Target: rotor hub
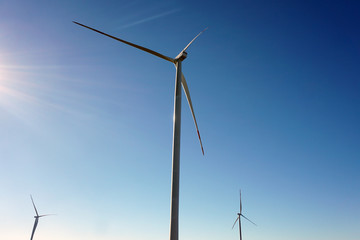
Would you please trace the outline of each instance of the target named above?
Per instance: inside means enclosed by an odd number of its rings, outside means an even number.
[[[181,52],[175,59],[178,61],[183,61],[187,56],[187,52],[183,51],[185,52]]]

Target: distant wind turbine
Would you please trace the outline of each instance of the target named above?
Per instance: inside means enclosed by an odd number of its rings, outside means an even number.
[[[36,229],[38,224],[39,218],[42,217],[51,215],[55,215],[56,214],[51,214],[39,215],[33,200],[32,196],[30,195],[32,202],[33,205],[36,213],[36,216],[34,216],[35,220],[31,236],[30,240],[32,240]]]
[[[174,105],[173,132],[173,145],[172,168],[172,177],[171,200],[170,232],[170,240],[178,240],[178,223],[179,201],[179,186],[180,164],[180,139],[181,117],[181,84],[183,88],[188,101],[189,106],[192,114],[200,144],[203,155],[204,155],[204,152],[201,139],[196,120],[188,87],[184,76],[182,73],[182,67],[181,69],[182,62],[188,56],[186,51],[188,48],[200,34],[202,34],[207,28],[202,31],[193,39],[189,43],[175,58],[171,58],[149,49],[135,44],[110,35],[100,31],[77,22],[73,21],[76,24],[94,31],[141,50],[149,53],[163,59],[168,61],[174,64],[176,68],[175,88]]]
[[[240,240],[242,240],[241,224],[241,217],[243,217],[250,222],[256,226],[256,224],[242,214],[242,208],[241,193],[241,189],[240,192],[240,212],[236,214],[238,215],[238,216],[235,221],[232,227],[233,229],[237,221],[239,222],[239,228]]]

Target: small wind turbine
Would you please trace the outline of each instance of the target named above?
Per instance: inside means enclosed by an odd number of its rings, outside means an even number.
[[[240,240],[242,240],[241,224],[241,217],[243,217],[256,226],[257,225],[242,214],[242,208],[241,193],[241,189],[240,192],[240,212],[236,214],[238,215],[238,216],[235,221],[232,227],[233,229],[237,221],[239,222],[239,228]]]
[[[182,61],[188,56],[186,51],[188,48],[200,34],[202,34],[207,28],[202,31],[193,39],[189,43],[175,58],[171,58],[149,49],[132,43],[110,35],[100,31],[77,22],[73,21],[74,23],[109,37],[121,42],[149,53],[163,59],[168,61],[174,64],[176,68],[175,88],[174,105],[173,132],[172,178],[171,199],[171,205],[170,228],[170,240],[178,240],[178,223],[179,201],[179,186],[180,164],[180,138],[181,116],[181,84],[183,88],[188,101],[189,106],[192,114],[195,125],[200,143],[202,152],[204,156],[204,152],[196,120],[188,87],[184,76],[182,73],[182,67],[181,69]]]
[[[33,205],[36,213],[36,216],[34,216],[35,220],[31,236],[31,239],[29,240],[32,240],[36,229],[38,224],[39,218],[42,217],[50,215],[54,215],[56,214],[51,214],[39,215],[33,200],[32,196],[30,195],[32,202]]]

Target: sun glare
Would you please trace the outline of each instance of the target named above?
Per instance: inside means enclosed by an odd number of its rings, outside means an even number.
[[[21,119],[27,119],[34,105],[34,103],[38,103],[39,101],[36,96],[32,93],[34,87],[31,87],[28,83],[28,73],[21,68],[23,67],[19,67],[11,65],[5,65],[1,64],[0,67],[0,109],[4,112],[11,115]]]
[[[6,78],[7,78],[6,73],[3,66],[0,66],[0,99],[5,95],[7,91],[7,87],[5,86]]]
[[[89,99],[91,96],[79,94],[68,87],[65,83],[77,84],[77,79],[65,78],[58,73],[58,69],[62,66],[42,65],[10,65],[2,64],[0,59],[0,113],[7,114],[20,120],[29,122],[33,119],[39,120],[41,116],[49,116],[49,112],[54,113],[54,112],[66,114],[73,116],[87,117],[89,114],[85,111],[91,107],[84,106],[82,99]],[[59,91],[60,87],[65,86],[66,91]]]

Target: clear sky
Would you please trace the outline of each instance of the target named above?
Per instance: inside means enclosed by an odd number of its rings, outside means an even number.
[[[86,1],[4,0],[0,4],[0,240],[30,239],[34,213],[29,194],[33,195],[40,214],[53,213],[58,215],[41,218],[34,239],[71,240],[139,240],[168,239],[169,232],[173,102],[175,67],[170,63],[74,24],[74,20],[172,57],[176,56],[198,32],[209,27],[188,49],[188,57],[183,64],[183,72],[188,82],[204,146],[205,157],[201,152],[191,114],[184,97],[182,109],[180,200],[180,239],[234,240],[239,239],[237,229],[231,229],[239,207],[239,188],[243,191],[243,213],[259,226],[243,221],[243,239],[262,240],[333,240],[337,239],[358,240],[360,235],[360,17],[360,1],[284,1],[247,0],[231,1],[144,1]]]

